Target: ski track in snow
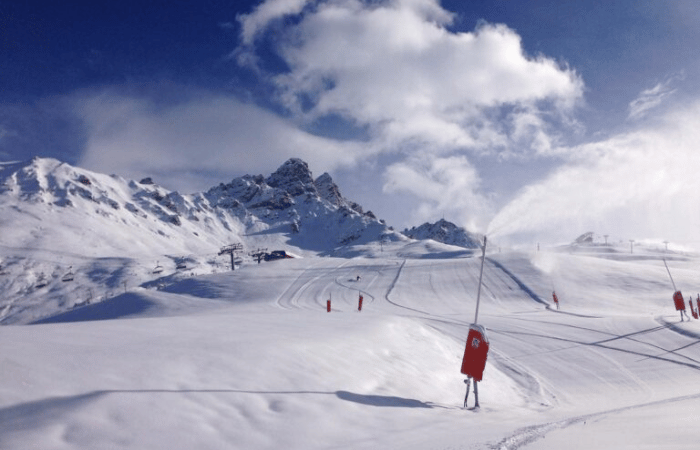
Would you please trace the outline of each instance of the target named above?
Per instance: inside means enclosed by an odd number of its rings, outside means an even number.
[[[489,445],[490,450],[519,450],[538,440],[545,438],[547,434],[553,431],[566,428],[579,423],[593,420],[634,410],[661,406],[684,401],[698,399],[700,398],[700,393],[696,394],[688,395],[634,405],[605,411],[597,413],[573,417],[559,421],[525,427],[516,431],[496,444]]]

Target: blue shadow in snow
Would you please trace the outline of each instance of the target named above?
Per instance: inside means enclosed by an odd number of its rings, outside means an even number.
[[[358,394],[345,391],[337,391],[336,396],[340,399],[365,405],[381,407],[393,407],[416,408],[433,408],[430,405],[418,400],[392,396],[366,395]]]
[[[527,294],[535,301],[549,307],[549,303],[543,300],[525,284],[516,276],[502,265],[498,262],[490,258],[485,258],[495,266],[501,270],[507,275]]]
[[[45,324],[88,321],[109,320],[138,315],[155,306],[156,304],[139,295],[131,293],[126,293],[97,303],[76,308],[72,310],[62,313],[30,323],[31,324]]]

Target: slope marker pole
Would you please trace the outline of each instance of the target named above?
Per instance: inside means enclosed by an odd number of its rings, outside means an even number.
[[[671,281],[674,289],[674,292],[678,291],[677,290],[675,283],[673,279],[670,271],[666,262],[665,258],[664,257],[663,261],[666,268]]]
[[[480,270],[480,274],[477,295],[477,300],[475,314],[474,324],[478,324],[478,316],[480,300],[481,288],[482,286],[483,272],[485,257],[487,238],[488,237],[484,236],[484,242],[482,250],[482,258]]]

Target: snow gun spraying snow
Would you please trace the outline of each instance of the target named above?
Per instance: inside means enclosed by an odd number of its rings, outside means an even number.
[[[466,408],[470,388],[471,380],[474,380],[475,409],[479,407],[477,383],[482,380],[483,371],[485,367],[489,346],[489,342],[484,327],[477,324],[484,265],[486,246],[486,236],[484,236],[484,242],[482,250],[482,257],[479,281],[477,295],[476,309],[474,323],[470,325],[465,348],[461,369],[461,373],[468,377],[464,381],[466,385],[466,392],[464,400],[464,407]]]
[[[690,321],[690,317],[687,316],[685,302],[684,298],[680,290],[677,289],[674,281],[665,259],[663,261],[666,268],[674,290],[673,298],[675,309],[680,312],[681,321],[684,321],[684,314]]]

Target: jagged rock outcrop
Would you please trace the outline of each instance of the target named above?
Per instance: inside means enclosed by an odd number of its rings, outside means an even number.
[[[476,235],[444,219],[442,219],[433,224],[425,223],[419,226],[404,230],[403,234],[410,238],[419,240],[430,239],[443,243],[472,249],[476,249],[480,247],[479,236]]]
[[[238,214],[245,213],[253,215],[270,226],[290,230],[294,242],[303,242],[302,247],[315,247],[344,245],[369,240],[377,240],[387,229],[386,225],[370,212],[365,213],[360,205],[344,198],[329,174],[325,173],[314,180],[307,163],[297,158],[291,158],[265,179],[262,175],[247,175],[233,179],[230,183],[220,185],[211,189],[204,194],[212,206],[225,208]]]

